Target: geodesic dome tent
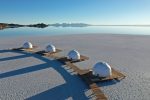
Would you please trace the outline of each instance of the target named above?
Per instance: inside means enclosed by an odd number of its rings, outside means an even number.
[[[33,46],[31,42],[25,42],[23,45],[24,50],[25,49],[29,49],[33,48]]]
[[[104,62],[99,62],[95,64],[92,70],[93,71],[93,75],[95,75],[101,77],[107,77],[112,75],[112,71],[110,65],[108,63]]]
[[[68,54],[68,58],[72,60],[80,60],[80,53],[76,50],[71,50]]]
[[[46,46],[46,52],[56,52],[56,47],[54,45],[50,44],[51,45]]]

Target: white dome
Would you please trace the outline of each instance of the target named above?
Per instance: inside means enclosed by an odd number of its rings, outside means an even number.
[[[80,53],[76,50],[71,50],[68,54],[68,58],[74,60],[79,60],[80,58]]]
[[[56,50],[55,46],[50,44],[50,46],[49,44],[46,48],[46,52],[56,52]]]
[[[96,75],[98,75],[100,77],[107,77],[112,75],[112,71],[111,68],[109,64],[104,62],[99,62],[95,64],[92,70],[93,70],[93,74]]]
[[[32,43],[28,42],[27,42],[23,44],[23,48],[25,49],[29,49],[33,48],[33,47]]]

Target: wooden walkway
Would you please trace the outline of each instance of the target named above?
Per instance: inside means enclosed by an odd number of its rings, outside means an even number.
[[[89,85],[91,89],[92,90],[94,95],[96,96],[96,100],[107,100],[107,97],[106,96],[102,91],[99,86],[98,87],[96,83],[93,83]]]

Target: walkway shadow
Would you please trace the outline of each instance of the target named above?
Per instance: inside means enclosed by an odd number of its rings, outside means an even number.
[[[57,86],[56,87],[43,92],[33,96],[29,98],[26,99],[29,100],[66,100],[68,98],[72,98],[74,100],[88,100],[89,98],[85,96],[84,91],[85,93],[85,89],[88,88],[83,84],[81,82],[77,82],[80,80],[74,78],[69,81],[73,81],[72,82],[68,82],[64,84]]]
[[[49,68],[48,65],[49,64],[42,64],[38,65],[27,67],[21,69],[15,70],[8,72],[0,74],[0,79],[10,77],[17,75],[19,75],[29,73],[35,71],[41,70],[42,69]]]
[[[11,52],[13,51],[10,50],[0,50],[0,53]]]
[[[57,71],[63,77],[66,82],[65,84],[57,86],[56,87],[43,92],[35,95],[31,97],[27,98],[32,100],[36,99],[41,100],[41,99],[48,100],[62,100],[66,99],[70,97],[72,97],[72,99],[79,100],[87,100],[88,98],[84,93],[84,91],[88,88],[78,76],[74,75],[72,75],[66,71],[63,67],[63,64],[62,64],[56,60],[51,60],[49,59],[36,54],[32,54],[21,51],[5,50],[0,50],[0,53],[5,52],[11,52],[20,53],[25,55],[34,57],[40,60],[46,62],[43,64],[32,66],[31,66],[24,68],[8,72],[0,74],[0,79],[1,79],[18,75],[20,75],[36,71],[44,69],[51,67]],[[9,58],[5,59],[5,61],[9,60]],[[20,58],[22,57],[18,57],[16,58]],[[12,56],[11,59],[13,59]],[[26,56],[21,56],[24,57]],[[15,60],[15,57],[14,58]]]
[[[67,92],[68,91],[63,92],[65,89],[66,91],[67,86],[66,88],[66,86],[68,85],[65,84],[61,85],[46,91],[31,97],[26,100],[52,100],[50,99],[57,100],[64,100],[68,98],[69,96]]]
[[[0,62],[3,61],[13,60],[27,57],[31,57],[33,55],[29,54],[23,54],[23,55],[15,56],[3,58],[0,58]],[[11,52],[12,52],[12,51],[13,50],[0,50],[0,53]],[[13,52],[16,53],[21,53],[22,54],[19,50],[18,52],[14,51]]]

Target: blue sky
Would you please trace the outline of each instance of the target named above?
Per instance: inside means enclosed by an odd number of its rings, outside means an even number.
[[[14,23],[27,24],[43,22],[48,24],[49,23],[53,23],[60,22],[58,23],[67,22],[78,22],[96,24],[150,24],[150,0],[0,0],[0,13],[1,11],[0,18],[0,22]]]

